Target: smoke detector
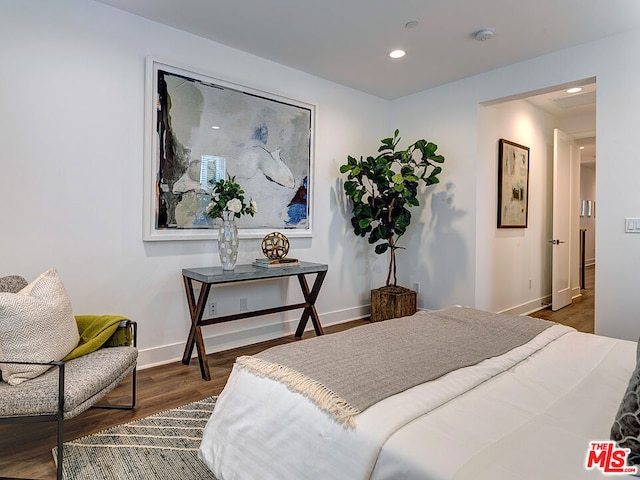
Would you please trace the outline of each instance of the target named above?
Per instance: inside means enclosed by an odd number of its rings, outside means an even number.
[[[475,33],[474,36],[477,41],[485,41],[489,39],[493,36],[494,32],[495,31],[491,28],[483,28]]]

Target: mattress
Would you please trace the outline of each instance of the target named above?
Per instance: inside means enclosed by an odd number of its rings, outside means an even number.
[[[612,422],[635,365],[636,343],[578,332],[566,326],[554,325],[530,341],[504,354],[458,370],[379,401],[359,414],[354,428],[345,428],[308,398],[291,391],[281,383],[235,367],[206,427],[199,455],[220,480],[259,479],[350,479],[511,480],[603,478],[599,471],[584,468],[590,441],[608,440]]]

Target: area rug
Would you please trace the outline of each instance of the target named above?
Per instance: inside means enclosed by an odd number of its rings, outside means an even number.
[[[83,479],[102,480],[129,480],[133,479],[164,480],[203,480],[216,478],[197,456],[203,430],[214,408],[217,397],[210,397],[203,400],[137,420],[133,422],[104,430],[95,434],[64,443],[63,478],[67,480]],[[56,458],[56,449],[53,449],[54,459]]]

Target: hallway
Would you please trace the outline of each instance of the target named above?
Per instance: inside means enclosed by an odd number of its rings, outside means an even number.
[[[557,311],[553,312],[550,307],[540,310],[529,315],[533,317],[541,318],[570,326],[582,332],[590,333],[594,333],[594,307],[595,285],[595,265],[585,267],[585,289],[581,290],[582,296],[578,299],[574,300],[572,304]]]

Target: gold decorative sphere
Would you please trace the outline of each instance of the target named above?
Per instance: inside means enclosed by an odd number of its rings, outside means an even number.
[[[278,232],[273,232],[268,234],[263,238],[261,246],[264,255],[269,259],[280,259],[285,258],[289,250],[289,241],[286,236]]]

